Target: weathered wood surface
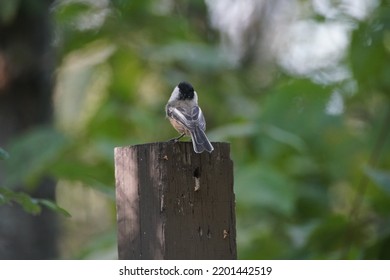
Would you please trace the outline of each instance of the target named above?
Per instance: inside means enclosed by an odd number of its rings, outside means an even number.
[[[207,153],[197,154],[193,152],[192,143],[188,142],[171,143],[166,142],[140,145],[128,147],[119,147],[115,149],[115,169],[118,231],[118,251],[119,259],[236,259],[235,200],[233,189],[233,164],[230,158],[230,145],[226,143],[212,143],[215,149],[211,154]]]

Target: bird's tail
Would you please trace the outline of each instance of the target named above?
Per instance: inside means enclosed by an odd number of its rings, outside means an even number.
[[[194,151],[197,153],[201,153],[205,150],[210,153],[214,150],[213,146],[212,145],[208,139],[204,131],[198,127],[197,126],[191,131],[191,135]]]

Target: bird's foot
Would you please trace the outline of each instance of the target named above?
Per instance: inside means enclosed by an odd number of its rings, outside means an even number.
[[[179,142],[179,141],[185,134],[184,133],[182,134],[178,137],[173,138],[167,141],[167,142],[171,142],[175,143]]]

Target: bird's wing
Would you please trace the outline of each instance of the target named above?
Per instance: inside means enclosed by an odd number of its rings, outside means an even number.
[[[195,126],[197,126],[203,130],[205,130],[206,124],[205,125],[205,120],[202,112],[199,106],[193,106],[190,111],[185,109],[181,107],[169,107],[167,110],[168,116],[183,124],[186,128],[190,130],[194,129]]]
[[[200,107],[199,106],[195,106],[192,108],[192,112],[191,114],[193,121],[197,123],[198,127],[202,130],[205,131],[206,127],[206,124],[204,116]]]

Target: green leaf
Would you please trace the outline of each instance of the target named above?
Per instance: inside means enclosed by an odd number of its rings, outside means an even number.
[[[28,213],[36,215],[36,214],[40,214],[42,210],[42,206],[44,206],[51,210],[55,212],[63,215],[66,217],[71,217],[70,213],[65,210],[57,205],[57,204],[50,200],[44,199],[37,199],[32,197],[26,193],[22,192],[16,192],[4,187],[0,187],[0,206],[9,203],[14,202],[18,204],[23,207],[24,211],[28,212]]]
[[[39,199],[39,203],[45,206],[51,210],[52,210],[57,213],[61,214],[66,217],[71,217],[71,214],[67,211],[59,206],[57,204],[50,200],[44,199]]]
[[[30,196],[25,193],[17,193],[17,194],[14,199],[14,201],[21,205],[25,211],[31,214],[35,215],[40,214],[42,209],[40,205],[39,204],[38,200],[35,199],[30,197]]]
[[[41,208],[37,200],[32,198],[27,194],[22,192],[16,192],[6,188],[2,187],[0,187],[0,205],[12,202],[14,202],[22,206],[25,211],[32,214],[38,214],[41,212]]]

